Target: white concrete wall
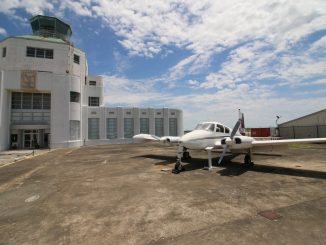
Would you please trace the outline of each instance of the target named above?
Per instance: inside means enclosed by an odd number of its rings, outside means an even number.
[[[21,38],[9,38],[0,43],[0,49],[7,47],[7,53],[6,57],[0,57],[1,85],[1,103],[0,150],[6,149],[9,147],[11,95],[11,91],[24,92],[40,92],[51,93],[51,126],[50,124],[51,140],[51,148],[73,146],[77,146],[82,144],[82,138],[78,141],[70,141],[70,127],[69,120],[82,120],[82,90],[87,72],[87,64],[84,52],[65,43],[48,42]],[[27,90],[21,88],[21,70],[32,70],[37,71],[36,85],[35,89]],[[32,57],[26,57],[26,47],[31,47],[49,49],[53,49],[53,59],[49,59]],[[80,103],[70,102],[70,91],[80,92]],[[73,59],[75,53],[80,56],[80,63],[76,64]],[[22,125],[22,128],[32,127],[32,125]]]
[[[83,129],[82,129],[86,145],[104,144],[115,143],[128,143],[132,142],[132,139],[124,139],[124,118],[134,118],[134,134],[139,134],[140,130],[140,118],[149,118],[149,122],[150,134],[155,135],[155,118],[163,118],[164,124],[164,135],[169,135],[169,118],[177,118],[177,131],[179,136],[183,135],[183,124],[182,111],[177,109],[161,108],[157,109],[151,108],[143,108],[113,107],[115,108],[107,107],[93,107],[83,106]],[[88,118],[99,118],[100,128],[100,138],[97,140],[88,140]],[[117,139],[107,139],[106,126],[106,118],[117,118]]]
[[[0,52],[3,46],[7,48],[7,54],[5,58],[0,57],[0,150],[8,149],[10,142],[10,124],[11,102],[11,94],[13,91],[22,92],[39,92],[51,94],[51,121],[50,126],[43,125],[39,125],[44,130],[51,133],[51,137],[50,144],[52,148],[75,146],[86,144],[121,143],[125,143],[132,142],[132,139],[124,139],[124,118],[134,118],[134,134],[139,134],[139,119],[144,117],[149,119],[150,134],[155,134],[155,118],[163,118],[164,124],[164,135],[169,135],[169,117],[176,117],[178,121],[178,136],[183,134],[182,110],[164,108],[160,109],[146,108],[109,108],[103,107],[104,103],[104,88],[102,78],[98,76],[88,76],[88,70],[86,57],[84,52],[66,43],[50,42],[14,37],[0,42]],[[32,70],[37,72],[36,87],[31,90],[25,90],[21,88],[21,70]],[[53,59],[49,59],[32,57],[26,57],[26,47],[31,47],[49,49],[53,49]],[[100,138],[97,140],[88,140],[88,118],[99,118],[100,128]],[[106,118],[110,117],[117,118],[118,132],[118,139],[106,139]],[[81,131],[81,136],[80,140],[70,140],[70,120],[76,120],[80,121]],[[88,107],[88,96],[100,97],[100,107]],[[80,102],[70,102],[70,91],[72,91],[80,93]],[[74,63],[74,54],[80,55],[80,64]],[[19,125],[23,129],[35,128],[35,125]],[[88,81],[96,81],[96,86],[90,85]],[[172,111],[175,115],[171,115]]]
[[[9,148],[9,139],[10,135],[9,128],[10,130],[9,124],[10,120],[8,119],[10,118],[9,93],[4,87],[5,87],[4,80],[4,73],[0,71],[0,151],[4,150]]]
[[[86,80],[86,84],[84,81],[83,88],[84,86],[83,91],[82,105],[84,106],[88,106],[88,97],[97,97],[101,98],[99,100],[100,107],[104,105],[104,91],[102,79],[100,76],[87,76]],[[90,85],[89,86],[89,81],[96,81],[96,86]]]

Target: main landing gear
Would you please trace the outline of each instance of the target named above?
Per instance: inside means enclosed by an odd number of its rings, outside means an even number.
[[[244,159],[244,163],[246,167],[253,167],[254,165],[254,163],[252,161],[252,154],[253,156],[251,148],[248,153],[245,155]]]
[[[173,170],[172,171],[173,173],[178,174],[183,171],[185,171],[185,167],[183,165],[181,161],[181,159],[186,160],[191,158],[190,155],[190,154],[185,147],[179,145],[178,150],[177,161]]]

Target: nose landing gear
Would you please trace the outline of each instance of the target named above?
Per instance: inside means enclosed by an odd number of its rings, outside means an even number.
[[[180,145],[179,144],[178,150],[177,161],[173,170],[172,171],[173,173],[178,174],[183,171],[185,171],[185,167],[183,165],[181,161],[181,159],[186,160],[191,158],[189,153],[186,148]]]

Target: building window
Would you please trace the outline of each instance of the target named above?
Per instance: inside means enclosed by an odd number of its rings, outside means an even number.
[[[117,137],[117,119],[115,118],[107,118],[107,139],[116,139]]]
[[[32,93],[23,93],[23,98],[22,109],[32,109]]]
[[[169,118],[169,135],[172,136],[177,136],[177,118]]]
[[[163,136],[164,132],[163,118],[155,118],[155,135],[160,137]]]
[[[75,102],[79,103],[80,101],[80,93],[72,91],[70,91],[70,102]]]
[[[11,123],[14,125],[35,124],[33,125],[49,125],[50,123],[50,112],[39,111],[21,110],[12,110],[11,115]]]
[[[88,103],[89,101],[88,105],[91,106],[99,106],[99,97],[89,97],[89,99]]]
[[[12,104],[11,108],[14,109],[21,109],[22,107],[22,93],[13,92],[12,95]]]
[[[110,111],[109,114],[112,115],[115,113],[112,111]]]
[[[88,139],[99,139],[99,118],[88,118]]]
[[[13,92],[12,95],[11,108],[14,109],[50,109],[51,94],[33,93],[29,93]]]
[[[161,115],[161,112],[157,112],[157,115]]]
[[[131,115],[131,112],[126,112],[126,115]]]
[[[89,85],[92,86],[96,86],[96,81],[89,81]]]
[[[140,133],[143,134],[149,134],[149,118],[140,118]]]
[[[51,107],[51,94],[43,94],[43,109],[50,109]]]
[[[45,58],[49,59],[53,59],[53,49],[45,49],[41,48],[27,47],[26,50],[26,56],[29,57]]]
[[[6,47],[3,47],[2,50],[2,57],[6,57]]]
[[[134,123],[133,118],[124,118],[124,138],[132,138],[134,134]]]
[[[36,57],[39,58],[44,58],[45,56],[45,50],[43,49],[37,48],[36,51]]]
[[[45,58],[49,59],[53,59],[53,50],[51,49],[46,49],[45,52]]]
[[[35,57],[35,53],[36,49],[31,47],[27,47],[26,54],[27,57]]]
[[[76,120],[70,120],[70,140],[80,140],[80,121]]]
[[[32,94],[33,96],[33,109],[42,109],[42,94],[40,93],[36,93]]]
[[[80,64],[80,56],[79,56],[75,54],[74,55],[74,63],[79,64]]]

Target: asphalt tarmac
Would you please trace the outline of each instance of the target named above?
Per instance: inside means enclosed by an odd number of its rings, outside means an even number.
[[[186,171],[176,175],[171,173],[176,157],[176,147],[138,145],[107,145],[58,150],[0,167],[0,244],[326,244],[326,144],[296,146],[271,154],[262,153],[254,156],[255,164],[253,168],[243,167],[243,156],[226,157],[222,165],[211,171],[201,169],[207,164],[207,157],[205,153],[192,152],[192,158],[185,163]]]

